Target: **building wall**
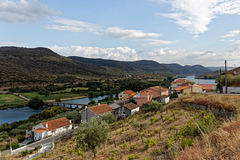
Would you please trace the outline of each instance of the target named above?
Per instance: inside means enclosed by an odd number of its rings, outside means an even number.
[[[42,133],[34,132],[34,140],[38,140],[42,139]]]
[[[86,109],[82,110],[81,115],[81,122],[87,121],[89,124],[91,120],[91,118],[99,116],[97,115],[90,110],[89,108],[84,108]]]
[[[148,98],[146,97],[138,97],[137,99],[136,97],[136,101],[138,106],[142,106],[144,104],[148,103]]]
[[[169,103],[170,99],[170,97],[161,97],[160,100],[161,103],[165,104]]]
[[[153,98],[159,97],[160,96],[160,92],[156,90],[149,88],[147,89],[146,89],[140,92],[140,96],[146,96],[147,98],[148,94],[150,97],[152,94]],[[162,97],[164,95],[168,96],[168,91],[163,91],[165,92],[161,92]]]
[[[123,100],[121,99],[125,96],[125,92],[120,92],[118,95],[118,99],[121,100]]]
[[[131,111],[131,115],[132,115],[137,112],[138,112],[140,107],[137,108],[132,110]]]
[[[227,87],[227,92],[230,94],[240,94],[240,87]],[[223,93],[225,93],[225,86],[223,86]]]
[[[131,115],[131,111],[125,107],[120,107],[115,110],[115,114],[116,118],[125,117],[130,116]]]
[[[191,89],[191,87],[183,90],[183,94],[185,94],[193,92],[203,92],[203,88],[199,86],[195,86],[193,85]]]

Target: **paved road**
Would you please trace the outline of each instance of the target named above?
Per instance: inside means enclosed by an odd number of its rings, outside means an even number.
[[[48,138],[44,139],[41,140],[28,145],[22,147],[14,150],[12,151],[12,155],[13,155],[17,154],[27,149],[28,150],[34,149],[35,147],[40,146],[45,144],[54,142],[54,140],[59,139],[61,136],[72,133],[74,131],[73,129],[69,131],[58,135],[56,136],[52,136]]]

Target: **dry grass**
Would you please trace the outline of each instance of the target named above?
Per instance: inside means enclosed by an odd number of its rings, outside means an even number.
[[[135,159],[153,159],[170,158],[170,150],[165,147],[167,139],[175,134],[177,130],[179,131],[183,126],[199,112],[198,110],[184,110],[184,108],[175,103],[175,104],[168,109],[163,112],[151,113],[152,112],[138,114],[124,120],[118,121],[111,126],[111,135],[109,140],[105,146],[103,146],[99,149],[95,160],[104,160],[113,157],[117,160],[122,159],[127,159],[132,156]],[[52,152],[48,153],[40,158],[45,160],[50,159],[58,160],[65,159],[73,160],[86,158],[87,159],[94,159],[91,151],[83,152],[83,156],[78,153],[75,148],[76,145],[74,139],[65,139],[67,140],[57,141],[55,149],[54,148]],[[141,123],[148,123],[147,128],[140,133],[136,129],[132,127],[131,122],[134,120]],[[152,144],[145,148],[145,143],[148,139],[150,141],[152,140],[157,142],[156,144]],[[159,130],[160,132],[160,139],[159,136]],[[143,139],[144,142],[142,142],[142,137]]]
[[[230,159],[239,160],[240,158],[240,118],[236,118],[236,119],[231,121],[224,124],[219,128],[210,134],[208,135],[203,135],[203,139],[197,143],[193,146],[187,148],[179,154],[179,156],[175,159],[182,160],[187,160],[218,159]]]
[[[185,103],[192,103],[207,106],[217,108],[225,109],[229,111],[235,111],[240,108],[240,100],[239,102],[240,96],[236,95],[224,95],[212,94],[208,95],[202,94],[190,94],[182,97],[181,101]]]

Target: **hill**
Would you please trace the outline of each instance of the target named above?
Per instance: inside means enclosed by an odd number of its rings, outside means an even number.
[[[178,64],[161,64],[157,62],[150,60],[144,60],[128,62],[124,61],[109,60],[101,59],[88,58],[73,56],[69,56],[69,58],[83,63],[93,64],[101,66],[105,66],[117,68],[127,72],[132,73],[138,74],[139,73],[143,73],[162,74],[167,74],[171,75],[180,74],[194,74],[207,73],[212,71],[200,65],[188,66],[182,66]]]
[[[71,137],[62,136],[60,140],[55,140],[55,148],[50,152],[42,155],[39,159],[76,159],[97,159],[101,160],[109,159],[113,160],[128,159],[145,159],[149,160],[154,159],[179,159],[183,160],[198,159],[239,159],[240,153],[239,155],[238,149],[240,146],[239,142],[240,124],[239,113],[236,113],[236,117],[226,118],[214,115],[209,111],[198,110],[194,108],[182,106],[180,102],[192,101],[191,103],[199,104],[199,102],[207,101],[209,102],[203,105],[213,104],[209,107],[218,107],[222,104],[228,109],[235,105],[239,105],[239,101],[235,101],[240,97],[229,95],[228,99],[221,95],[198,95],[194,94],[185,96],[181,99],[172,100],[168,105],[163,106],[163,108],[157,111],[141,111],[123,120],[119,120],[111,124],[110,123],[111,134],[106,144],[99,147],[97,151],[97,157],[93,158],[93,154],[90,149],[87,151],[82,148],[76,148],[76,141],[75,137]],[[20,154],[12,158],[23,158]],[[235,104],[230,103],[234,100]]]
[[[30,82],[28,81],[45,82],[72,81],[78,78],[82,78],[83,75],[102,76],[119,76],[125,73],[115,68],[93,65],[95,64],[89,64],[73,61],[73,60],[63,56],[61,56],[49,49],[45,48],[31,48],[9,47],[0,47],[0,65],[5,67],[0,67],[0,82],[19,82],[17,81],[25,82],[23,81]]]

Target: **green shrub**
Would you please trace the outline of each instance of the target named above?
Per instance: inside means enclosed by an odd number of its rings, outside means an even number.
[[[132,152],[135,148],[136,150],[136,145],[131,145],[129,149],[129,152]]]
[[[181,141],[181,147],[184,148],[187,146],[188,146],[192,145],[194,141],[192,139],[188,138],[183,138]]]
[[[20,135],[18,135],[17,138],[19,143],[25,140],[25,137]]]
[[[128,160],[131,160],[136,159],[140,157],[138,154],[133,154],[135,155],[130,155],[128,158]]]
[[[28,150],[26,148],[26,150],[21,152],[22,157],[26,156],[28,154]]]
[[[164,120],[165,121],[170,119],[170,117],[171,116],[167,115]]]
[[[125,143],[121,146],[119,146],[123,149],[125,149],[127,146],[127,144],[125,140],[123,142]]]
[[[162,154],[163,153],[161,149],[157,149],[153,150],[151,154],[154,156],[158,156]]]
[[[2,138],[0,138],[0,142],[3,142],[4,139]]]
[[[148,138],[145,142],[144,150],[146,150],[151,147],[153,146],[157,146],[158,141],[157,140],[157,139]]]
[[[155,115],[151,118],[151,124],[154,124],[159,121],[159,117],[158,119]]]

